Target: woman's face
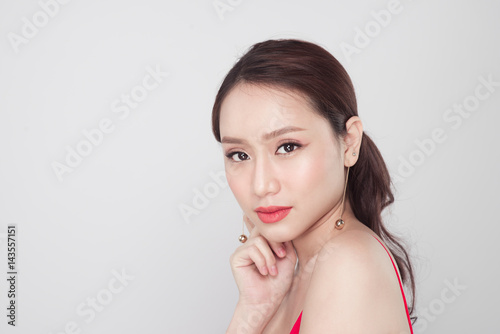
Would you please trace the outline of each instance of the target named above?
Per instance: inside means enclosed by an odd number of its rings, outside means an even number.
[[[238,84],[225,99],[221,107],[220,128],[226,175],[230,188],[243,211],[255,225],[263,236],[272,241],[283,242],[294,239],[316,223],[338,206],[342,198],[344,182],[344,146],[338,143],[327,120],[317,114],[301,95],[296,93],[249,84]],[[279,221],[265,223],[266,218],[255,211],[258,207],[278,206],[291,207],[287,216]],[[290,130],[281,132],[281,128]]]

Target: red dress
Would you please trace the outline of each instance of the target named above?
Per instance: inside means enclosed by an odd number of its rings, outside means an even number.
[[[401,281],[400,277],[395,264],[387,249],[378,238],[374,237],[379,243],[383,246],[390,258],[398,278],[399,283],[404,303],[408,321],[409,327],[412,334],[413,334],[413,330],[409,313],[406,300]],[[301,312],[292,329],[290,333],[291,334],[299,334],[302,312]]]

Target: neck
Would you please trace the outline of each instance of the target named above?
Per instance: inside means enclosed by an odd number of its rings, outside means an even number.
[[[344,228],[338,231],[335,227],[335,223],[340,216],[341,210],[341,202],[330,210],[306,231],[292,241],[298,258],[298,266],[296,271],[296,275],[311,271],[311,273],[317,257],[324,244],[336,236],[342,233],[347,229],[349,229],[349,224],[357,221],[352,211],[349,201],[344,202],[345,207],[341,217],[345,222]]]

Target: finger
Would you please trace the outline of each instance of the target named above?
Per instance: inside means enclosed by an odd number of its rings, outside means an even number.
[[[270,274],[274,276],[278,274],[277,270],[276,261],[276,257],[271,249],[271,248],[268,242],[263,236],[259,236],[254,239],[254,245],[259,249],[260,253],[264,256],[267,268]]]
[[[262,254],[261,250],[258,246],[254,244],[254,245],[250,246],[248,251],[248,255],[262,275],[268,275],[269,271],[269,270],[266,263],[266,259],[264,255]]]
[[[243,215],[243,220],[249,232],[251,233],[252,231],[255,226],[250,220],[246,214]]]
[[[231,269],[255,265],[256,269],[263,275],[267,275],[268,271],[265,258],[262,254],[259,248],[254,244],[246,244],[237,248],[237,250],[230,256]]]
[[[281,258],[285,257],[287,253],[287,250],[284,243],[280,242],[272,242],[268,240],[268,242],[271,248],[276,255]]]
[[[244,218],[248,227],[249,227],[250,234],[249,235],[249,239],[252,238],[254,238],[261,235],[258,228],[257,227],[248,217],[247,215],[246,218]]]
[[[275,254],[281,258],[285,257],[287,252],[285,247],[283,243],[275,242],[269,242],[268,240],[269,245]],[[250,237],[254,238],[255,237],[261,234],[256,232],[255,226],[246,215],[245,213],[243,218],[246,224],[248,229],[250,232]]]

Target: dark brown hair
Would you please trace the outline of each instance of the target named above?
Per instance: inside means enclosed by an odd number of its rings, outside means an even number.
[[[343,137],[347,133],[345,124],[350,117],[358,115],[356,98],[353,85],[348,74],[340,63],[325,49],[313,43],[292,39],[270,40],[255,44],[240,58],[228,73],[222,83],[215,100],[212,112],[212,131],[217,141],[221,142],[219,124],[222,103],[231,90],[239,83],[247,83],[288,89],[300,92],[309,100],[314,110],[329,121],[337,138]],[[410,258],[401,241],[387,230],[383,223],[381,215],[382,210],[394,202],[390,175],[380,152],[370,137],[363,132],[361,145],[356,164],[350,167],[349,180],[346,193],[356,218],[370,228],[386,243],[394,257],[400,270],[402,282],[410,288],[412,302],[408,308],[411,315],[414,311],[415,299],[415,281]],[[413,322],[417,319],[412,317]]]

